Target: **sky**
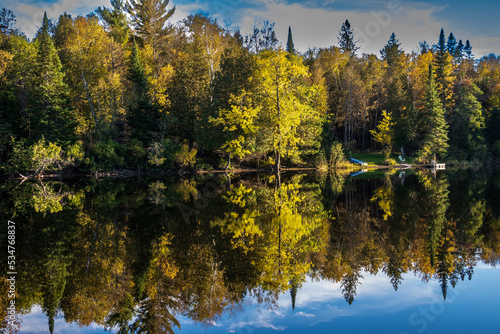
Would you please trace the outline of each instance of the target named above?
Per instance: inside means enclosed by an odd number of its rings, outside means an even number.
[[[389,0],[240,0],[170,0],[170,6],[176,6],[176,12],[171,20],[173,24],[192,14],[204,12],[218,19],[221,25],[231,24],[233,28],[239,27],[243,35],[249,33],[254,25],[260,25],[265,19],[274,22],[277,36],[282,46],[286,45],[288,27],[291,26],[295,48],[302,53],[313,47],[327,47],[338,44],[337,36],[343,22],[348,19],[361,48],[359,53],[372,53],[380,56],[379,50],[386,44],[393,31],[406,52],[418,49],[419,41],[426,41],[430,44],[436,44],[441,28],[445,30],[446,38],[452,31],[457,40],[470,40],[476,58],[493,53],[500,54],[500,25],[497,20],[500,9],[500,1],[476,0],[431,0],[411,1]],[[48,17],[55,20],[64,12],[74,15],[85,15],[91,12],[98,6],[110,6],[110,0],[0,0],[0,6],[12,10],[17,18],[17,26],[31,38],[41,24],[44,11],[47,11]]]
[[[500,278],[500,269],[481,263],[475,267],[472,280],[459,281],[454,289],[449,287],[447,299],[443,300],[440,283],[434,279],[426,283],[422,281],[412,273],[403,274],[403,281],[395,292],[388,277],[381,273],[374,275],[362,271],[362,278],[357,288],[354,301],[351,306],[343,299],[340,284],[325,280],[312,280],[309,276],[297,293],[295,309],[292,309],[290,292],[282,293],[272,309],[264,304],[257,304],[252,296],[242,307],[231,314],[227,312],[207,327],[197,324],[185,316],[177,316],[182,328],[176,333],[193,334],[226,334],[293,333],[384,333],[403,334],[424,333],[429,334],[440,333],[472,333],[497,334],[500,325],[498,305],[500,290],[494,288]],[[29,315],[23,317],[22,333],[29,334],[47,333],[47,318],[37,305]],[[92,323],[89,327],[81,327],[74,323],[69,325],[60,314],[55,321],[56,333],[73,334],[107,334],[101,326]]]

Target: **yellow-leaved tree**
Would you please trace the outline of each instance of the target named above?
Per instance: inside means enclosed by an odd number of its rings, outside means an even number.
[[[310,82],[310,75],[307,68],[303,63],[301,58],[287,53],[281,49],[276,50],[266,50],[261,52],[257,60],[259,89],[262,95],[262,121],[271,129],[276,172],[280,171],[281,156],[297,157],[299,153],[297,149],[302,139],[297,135],[300,125],[306,123],[315,124],[314,120],[320,118],[320,113],[313,108],[316,100],[316,95],[320,93],[319,87]]]
[[[242,157],[247,154],[251,153],[248,147],[249,138],[251,134],[255,133],[258,127],[254,123],[260,110],[260,106],[254,106],[251,99],[250,94],[243,90],[242,93],[237,96],[231,95],[230,105],[231,105],[230,109],[220,109],[216,118],[210,118],[210,122],[216,125],[224,126],[223,130],[226,135],[225,142],[221,148],[228,153],[228,163],[226,168],[230,167],[231,158],[236,157]]]
[[[386,160],[389,158],[394,139],[393,131],[394,123],[392,120],[392,113],[387,113],[384,109],[382,112],[382,120],[377,126],[377,131],[371,129],[370,132],[373,136],[374,140],[382,145]]]

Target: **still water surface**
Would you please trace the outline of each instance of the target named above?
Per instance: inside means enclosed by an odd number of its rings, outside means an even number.
[[[500,270],[495,267],[500,257],[500,174],[476,171],[442,172],[435,176],[425,171],[388,174],[367,173],[353,177],[339,174],[285,174],[279,179],[269,175],[248,175],[229,179],[224,176],[207,175],[188,178],[57,181],[38,183],[2,183],[1,191],[2,232],[7,230],[6,220],[16,221],[17,303],[19,333],[163,333],[305,333],[500,333]],[[6,315],[6,291],[1,291],[2,320]],[[2,234],[1,247],[6,248],[6,234]],[[6,268],[6,258],[1,258],[2,268]],[[4,320],[2,327],[12,330]]]

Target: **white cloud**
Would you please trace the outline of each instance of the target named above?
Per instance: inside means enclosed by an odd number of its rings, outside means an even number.
[[[315,317],[315,316],[316,315],[312,314],[305,313],[301,311],[301,312],[296,313],[295,316],[308,317],[306,318]]]

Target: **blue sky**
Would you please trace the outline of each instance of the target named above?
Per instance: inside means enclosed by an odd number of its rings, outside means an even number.
[[[347,304],[342,295],[339,283],[322,280],[307,280],[297,294],[295,310],[292,310],[290,294],[287,292],[281,295],[272,309],[267,305],[254,303],[254,298],[249,297],[248,302],[231,314],[227,313],[207,327],[196,324],[186,316],[180,316],[181,330],[176,333],[194,334],[245,333],[249,334],[270,333],[384,333],[403,334],[424,333],[429,334],[440,333],[472,333],[497,334],[500,325],[498,303],[500,291],[495,288],[500,278],[500,269],[481,263],[474,268],[474,275],[471,281],[459,281],[455,289],[449,288],[447,301],[443,300],[439,282],[435,280],[425,283],[411,273],[403,274],[404,279],[396,293],[386,275],[380,273],[374,276],[365,272],[357,289],[357,295],[352,305]],[[38,306],[33,309],[31,315],[24,315],[22,333],[30,334],[47,333],[47,318]],[[81,334],[105,334],[103,328],[94,324],[88,327],[80,327],[76,324],[69,324],[59,315],[55,322],[56,333]]]
[[[379,55],[379,51],[387,41],[391,33],[395,32],[403,47],[407,51],[417,50],[419,41],[436,42],[441,28],[443,27],[447,36],[451,30],[457,39],[470,40],[476,58],[493,52],[500,55],[500,26],[497,21],[500,11],[500,1],[474,0],[439,0],[411,1],[389,0],[378,1],[358,0],[310,0],[306,1],[292,0],[170,0],[171,5],[176,5],[176,13],[172,21],[180,21],[191,13],[203,11],[217,17],[222,24],[229,22],[235,27],[240,27],[244,34],[250,31],[252,26],[268,19],[275,22],[277,35],[283,46],[286,42],[288,26],[292,26],[295,45],[298,50],[304,52],[310,47],[325,47],[337,44],[338,32],[343,21],[349,19],[354,30],[355,35],[362,47],[360,51]],[[11,0],[0,0],[0,6],[13,10],[18,19],[18,25],[28,36],[32,36],[40,23],[45,9],[49,17],[55,19],[65,11],[74,15],[89,13],[98,6],[110,6],[109,0]]]

